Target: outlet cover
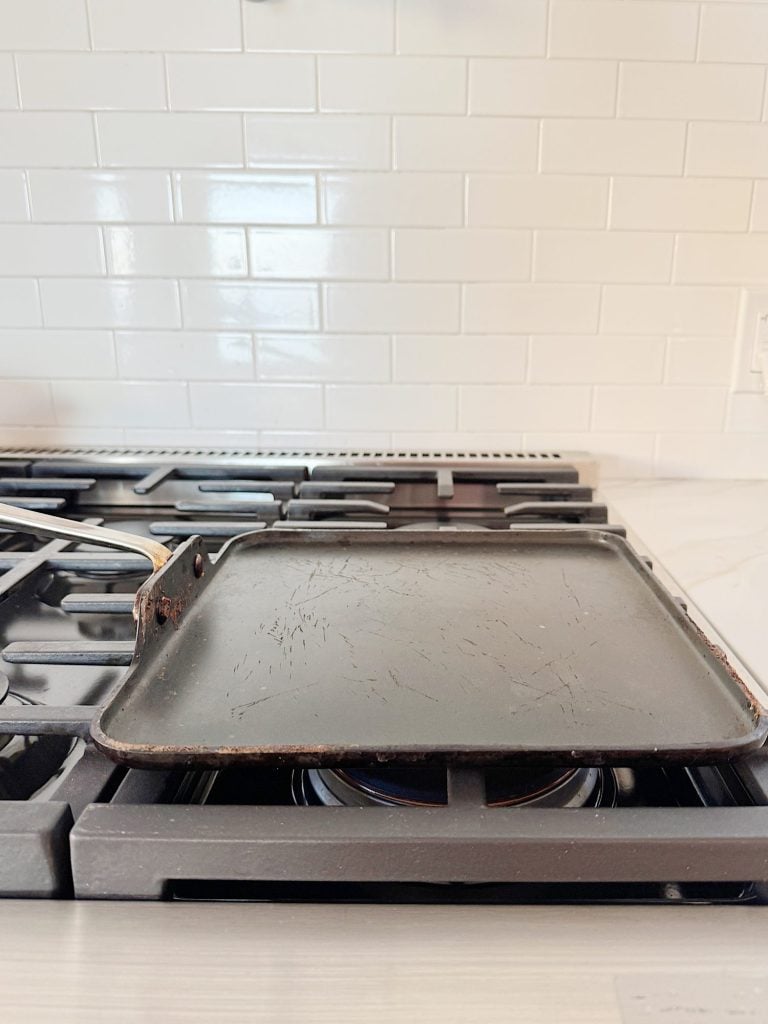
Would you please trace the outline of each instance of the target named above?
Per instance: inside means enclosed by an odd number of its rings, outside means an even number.
[[[736,349],[731,390],[736,393],[768,393],[768,378],[765,374],[768,370],[768,290],[759,291],[747,289],[742,291]]]

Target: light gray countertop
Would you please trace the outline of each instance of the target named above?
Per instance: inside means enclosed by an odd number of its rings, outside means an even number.
[[[306,1021],[349,1022],[396,1021],[540,1024],[638,1024],[642,1021],[685,1022],[768,1021],[768,908],[668,907],[414,907],[242,904],[157,904],[0,901],[0,924],[5,940],[0,965],[0,1001],[4,1020],[29,1022],[214,1022]],[[768,681],[768,649],[764,643],[768,576],[768,482],[646,482],[605,484],[600,491],[616,516],[628,523],[637,546],[650,553],[677,592],[686,592],[728,644],[757,675]]]

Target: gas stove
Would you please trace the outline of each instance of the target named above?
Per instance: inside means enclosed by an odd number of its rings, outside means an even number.
[[[17,722],[16,734],[0,737],[0,895],[73,898],[393,901],[472,903],[521,902],[765,902],[768,897],[768,760],[763,749],[732,765],[678,767],[643,762],[622,767],[321,767],[237,765],[218,770],[150,770],[118,766],[87,742],[89,720],[116,687],[133,656],[133,598],[150,569],[143,556],[57,540],[47,542],[9,531],[0,534],[1,710]],[[590,462],[556,453],[114,451],[6,452],[0,460],[0,501],[153,537],[171,547],[198,534],[213,558],[227,539],[247,531],[300,529],[425,530],[592,529],[624,534],[593,495]]]

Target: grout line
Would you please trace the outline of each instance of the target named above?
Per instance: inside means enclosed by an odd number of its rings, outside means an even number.
[[[702,28],[704,12],[704,5],[703,3],[698,6],[698,13],[696,29],[696,35],[694,51],[694,61],[697,62],[701,60],[701,54]]]
[[[90,0],[83,0],[85,9],[86,20],[86,24],[89,46],[90,51],[94,51],[93,32],[90,4]]]

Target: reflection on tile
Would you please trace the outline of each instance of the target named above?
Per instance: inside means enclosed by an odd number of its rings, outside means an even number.
[[[227,174],[183,172],[173,175],[178,214],[181,220],[200,223],[271,224],[311,224],[317,220],[317,205],[315,179],[311,174]]]
[[[215,283],[200,280],[181,282],[181,292],[185,326],[195,328],[222,328],[232,327],[253,330],[316,330],[319,326],[319,302],[316,284],[272,284],[223,282]]]
[[[252,379],[254,374],[252,337],[248,334],[224,333],[208,333],[189,331],[165,332],[118,332],[115,337],[119,376],[130,379],[197,380],[223,380]]]
[[[312,228],[308,229],[250,229],[248,235],[250,274],[255,277],[294,279],[358,279],[367,280],[386,279],[389,274],[389,238],[384,231]]]
[[[124,276],[172,277],[177,276],[221,277],[246,276],[247,268],[245,233],[241,228],[211,228],[175,225],[152,227],[115,227],[106,229],[105,238],[111,273]]]
[[[268,380],[365,381],[374,382],[388,380],[390,371],[389,339],[385,336],[367,335],[330,336],[326,335],[260,335],[257,339],[257,371],[260,379]]]
[[[29,172],[29,182],[33,219],[45,222],[135,222],[142,223],[171,222],[173,217],[169,175],[158,171],[96,171],[34,170]]]

